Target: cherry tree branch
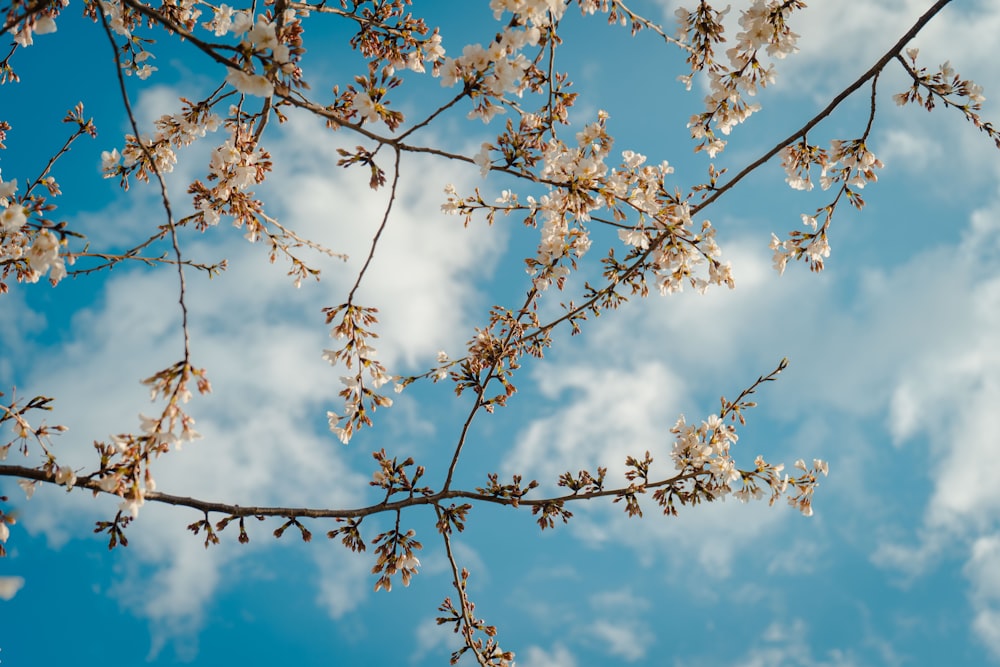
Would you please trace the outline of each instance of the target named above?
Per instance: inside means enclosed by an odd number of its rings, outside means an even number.
[[[906,33],[883,54],[873,66],[833,98],[828,105],[793,133],[781,141],[759,158],[748,165],[727,182],[713,191],[712,195],[693,208],[692,212],[697,213],[713,203],[747,176],[779,153],[782,149],[807,135],[809,131],[830,115],[842,103],[868,81],[877,76],[894,57],[902,51],[905,47],[951,0],[937,0],[934,5],[921,15]]]
[[[573,493],[537,499],[509,498],[473,491],[449,489],[393,501],[387,500],[371,505],[354,508],[335,508],[263,506],[249,506],[203,500],[156,491],[146,491],[143,496],[146,501],[193,509],[203,513],[216,513],[236,517],[268,517],[330,519],[349,519],[402,510],[406,508],[439,504],[447,500],[469,500],[511,507],[541,507],[555,503],[569,503],[607,497],[616,497],[628,491],[628,486],[587,492]],[[15,477],[60,486],[66,486],[56,481],[55,475],[44,470],[23,466],[0,464],[0,477]],[[646,484],[644,488],[655,489],[673,485],[708,474],[707,470],[679,474]],[[93,491],[98,494],[116,496],[101,488],[95,476],[77,477],[72,486]]]

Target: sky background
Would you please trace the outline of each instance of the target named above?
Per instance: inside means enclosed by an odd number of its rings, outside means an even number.
[[[582,336],[560,335],[543,361],[526,360],[511,405],[477,421],[456,478],[466,489],[484,484],[487,472],[519,473],[551,490],[560,473],[606,465],[612,478],[622,475],[624,456],[649,450],[666,465],[678,413],[699,422],[787,356],[790,368],[761,391],[733,454],[747,468],[759,452],[772,461],[829,460],[810,519],[781,504],[725,502],[632,520],[610,502],[573,506],[574,520],[542,534],[528,512],[476,506],[456,543],[458,561],[472,572],[470,596],[521,665],[823,666],[1000,664],[1000,351],[1000,153],[957,113],[896,107],[889,96],[908,87],[898,66],[880,78],[880,105],[869,146],[885,164],[861,214],[837,210],[826,271],[816,275],[799,262],[780,276],[771,268],[770,232],[783,236],[830,193],[790,191],[775,160],[707,210],[738,288],[643,299],[586,325]],[[374,593],[370,554],[355,555],[321,535],[334,526],[315,522],[313,543],[270,537],[276,522],[252,526],[250,545],[239,545],[231,529],[209,550],[184,527],[200,517],[192,511],[147,504],[128,531],[130,546],[110,552],[91,527],[114,514],[115,500],[45,486],[28,502],[14,480],[2,479],[0,489],[18,513],[0,576],[23,578],[23,587],[0,605],[0,658],[5,666],[73,664],[444,665],[457,638],[433,623],[451,576],[430,509],[414,509],[403,516],[423,543],[420,572],[408,589]],[[359,142],[300,114],[265,137],[278,168],[262,191],[271,213],[300,233],[350,256],[349,262],[317,259],[324,280],[294,289],[282,266],[228,225],[182,235],[186,255],[208,262],[227,257],[230,269],[216,279],[187,273],[194,364],[207,367],[215,391],[189,404],[204,439],[156,462],[159,490],[241,504],[344,508],[369,504],[373,449],[426,465],[429,484],[440,483],[468,405],[447,383],[410,387],[346,448],[326,428],[325,410],[338,408],[339,373],[320,358],[330,341],[320,308],[343,302],[380,218],[385,194],[368,191],[365,173],[335,168],[336,148]],[[0,391],[57,398],[49,422],[70,426],[55,443],[60,461],[90,470],[93,440],[137,428],[137,413],[153,409],[139,380],[177,360],[181,350],[174,269],[121,266],[100,276],[14,287],[0,302]],[[359,298],[382,313],[378,351],[391,373],[416,373],[432,366],[440,349],[457,358],[493,303],[517,304],[529,282],[522,265],[539,239],[514,216],[468,226],[439,212],[445,183],[495,196],[511,183],[453,163],[406,155],[397,205]],[[127,248],[163,218],[154,189],[137,185],[125,196],[100,174],[100,152],[121,146],[125,125],[107,40],[72,1],[52,35],[41,35],[12,61],[23,83],[0,88],[0,116],[13,125],[0,161],[4,180],[32,178],[64,139],[62,115],[81,99],[101,134],[76,145],[54,171],[63,191],[57,212],[97,248]],[[693,152],[684,124],[702,108],[702,90],[683,91],[683,57],[649,32],[638,35],[568,11],[558,60],[581,97],[570,118],[579,127],[605,108],[617,152],[630,149],[674,165],[681,189],[703,180],[709,159]],[[900,37],[930,1],[815,1],[793,21],[801,52],[778,63],[778,81],[758,98],[764,109],[736,130],[715,165],[736,171],[799,127]],[[999,119],[1000,78],[991,55],[1000,26],[1000,5],[974,1],[948,6],[914,42],[926,67],[946,61],[985,88],[984,119]],[[152,48],[159,69],[147,82],[128,81],[140,124],[179,110],[178,96],[198,99],[225,76],[186,47],[162,40]],[[306,23],[304,69],[317,97],[361,71],[336,21],[315,16]],[[471,42],[488,43],[497,27],[486,2],[416,2],[414,12],[440,27],[449,56]],[[421,141],[471,155],[500,128],[468,120],[460,107],[420,134]],[[810,134],[812,141],[859,137],[867,118],[867,88]],[[212,136],[186,150],[168,181],[177,206],[189,205],[184,186],[205,172]],[[452,96],[433,79],[408,76],[419,96],[394,99],[411,116]],[[646,1],[632,8],[672,27],[675,3]],[[598,229],[582,273],[594,277],[609,234]],[[369,538],[387,523],[377,516],[365,522]]]

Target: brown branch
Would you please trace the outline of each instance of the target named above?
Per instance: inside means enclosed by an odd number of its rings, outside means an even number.
[[[71,146],[78,138],[84,134],[88,134],[94,127],[88,122],[80,124],[75,132],[68,138],[64,144],[48,161],[42,171],[26,189],[24,195],[26,198],[31,193],[34,188],[41,184],[52,168],[59,159],[70,150]]]
[[[354,296],[370,264],[374,257],[375,251],[381,236],[385,229],[397,195],[398,184],[400,172],[400,160],[401,154],[400,150],[396,146],[394,161],[394,171],[392,183],[390,187],[390,195],[380,225],[373,238],[368,255],[347,298],[347,303],[351,305]]]
[[[621,495],[629,491],[629,486],[539,499],[507,498],[472,491],[456,490],[444,490],[426,495],[416,495],[395,501],[386,501],[362,507],[341,509],[265,506],[245,506],[209,501],[155,491],[147,491],[142,494],[145,500],[174,506],[191,508],[203,513],[218,513],[233,517],[332,518],[357,518],[388,512],[396,512],[409,507],[435,505],[447,500],[462,499],[513,507],[532,507]],[[0,477],[16,477],[56,485],[55,475],[40,469],[21,466],[2,464],[0,468]],[[699,470],[644,484],[643,489],[654,489],[677,484],[686,480],[711,474],[710,470]],[[104,494],[120,497],[101,488],[94,475],[77,478],[72,486]]]
[[[483,667],[489,667],[488,663],[485,658],[477,648],[474,638],[474,628],[475,620],[466,591],[465,578],[469,574],[464,570],[460,573],[451,544],[451,535],[449,530],[439,531],[443,539],[447,558],[452,574],[452,585],[459,597],[461,632],[465,646],[472,651],[478,663]],[[440,523],[445,521],[442,510],[435,504],[435,509]]]
[[[104,253],[78,252],[80,253],[72,253],[72,257],[76,260],[83,258],[98,258],[106,261],[102,264],[84,269],[75,269],[67,272],[67,276],[73,277],[87,275],[106,269],[112,268],[123,261],[136,261],[149,266],[157,264],[166,264],[170,265],[177,264],[177,260],[168,258],[166,252],[158,257],[153,257],[127,253],[119,255]],[[192,260],[182,260],[182,264],[198,270],[207,271],[211,274],[218,272],[226,267],[226,260],[213,264],[198,263]]]

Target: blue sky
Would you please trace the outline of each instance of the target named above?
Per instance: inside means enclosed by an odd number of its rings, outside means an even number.
[[[824,193],[791,191],[775,159],[705,212],[735,273],[737,289],[649,297],[587,324],[581,337],[559,336],[545,360],[525,362],[511,406],[477,421],[456,482],[481,486],[488,472],[519,473],[551,489],[559,473],[604,465],[620,477],[625,456],[651,450],[666,462],[678,413],[699,421],[787,356],[790,368],[761,391],[734,453],[739,463],[821,458],[831,463],[808,519],[787,506],[729,501],[635,520],[610,503],[575,507],[573,521],[541,534],[528,512],[477,506],[456,545],[458,561],[472,572],[470,595],[520,665],[835,666],[944,664],[977,665],[1000,663],[1000,485],[996,484],[1000,391],[1000,154],[956,113],[895,107],[889,96],[907,87],[900,68],[891,66],[880,82],[881,103],[869,145],[886,166],[864,192],[868,207],[859,215],[840,209],[831,232],[832,255],[819,276],[797,263],[780,276],[771,268],[770,233],[784,234],[825,201]],[[109,552],[91,526],[114,513],[114,500],[48,486],[28,501],[13,479],[1,479],[0,488],[18,514],[0,576],[23,578],[23,587],[0,605],[0,659],[6,665],[50,664],[249,664],[443,665],[456,639],[432,620],[450,589],[446,559],[429,509],[403,515],[425,545],[412,586],[375,594],[371,554],[355,555],[320,536],[332,527],[316,521],[314,543],[271,538],[272,523],[253,525],[249,546],[226,534],[211,550],[184,529],[198,514],[148,503],[129,532],[130,547]],[[372,502],[370,452],[382,448],[427,466],[429,484],[442,478],[468,405],[445,384],[410,387],[346,448],[326,428],[325,410],[338,408],[339,373],[320,358],[330,338],[320,308],[340,303],[356,276],[385,201],[361,173],[335,168],[336,147],[359,143],[300,115],[265,137],[278,168],[264,190],[271,212],[301,233],[351,257],[348,262],[317,258],[324,280],[294,289],[282,266],[227,225],[181,237],[189,257],[229,261],[229,270],[214,280],[188,273],[194,363],[207,367],[215,390],[189,406],[204,438],[156,463],[159,490],[242,504],[348,508]],[[14,287],[0,302],[0,390],[57,398],[50,422],[70,426],[55,444],[60,460],[90,470],[93,440],[137,428],[136,414],[152,409],[140,379],[176,360],[180,351],[174,270],[121,267],[100,276]],[[513,217],[468,226],[440,213],[444,183],[494,196],[511,182],[445,161],[406,156],[398,204],[360,298],[381,310],[379,356],[393,373],[417,373],[433,365],[440,349],[457,358],[493,303],[514,305],[529,285],[522,259],[534,253],[538,235]],[[3,86],[0,116],[13,126],[0,159],[3,179],[29,179],[62,141],[60,118],[80,99],[99,127],[99,137],[81,141],[57,168],[59,215],[101,248],[125,248],[162,218],[154,189],[137,185],[125,196],[100,175],[100,152],[121,146],[126,127],[103,34],[72,2],[52,33],[14,56],[21,84]],[[559,60],[581,96],[571,119],[580,126],[605,108],[617,151],[631,149],[674,165],[679,188],[702,181],[709,159],[692,153],[685,120],[702,109],[703,90],[683,91],[683,59],[648,32],[638,36],[569,11]],[[808,119],[899,37],[930,1],[817,2],[793,23],[802,52],[778,63],[778,82],[758,97],[764,109],[736,130],[715,164],[738,170]],[[969,1],[945,9],[914,43],[929,68],[946,61],[986,89],[985,119],[999,118],[1000,78],[987,54],[1000,29],[1000,7]],[[154,48],[158,70],[147,82],[128,81],[140,124],[179,109],[178,97],[206,94],[225,76],[222,68],[163,38]],[[307,25],[305,70],[316,94],[350,82],[359,61],[341,48],[333,22],[314,17]],[[486,3],[418,3],[453,56],[468,42],[487,42],[497,29]],[[467,120],[459,108],[423,133],[421,139],[472,155],[500,127]],[[859,137],[868,116],[864,90],[810,134],[815,140]],[[205,172],[212,135],[185,151],[168,182],[179,206],[187,183]],[[406,113],[441,103],[453,93],[410,74],[417,97],[396,99]],[[637,2],[634,9],[671,25],[675,2]],[[609,234],[599,231],[581,272],[594,277]],[[85,69],[69,66],[80,52],[96,54]],[[370,536],[388,523],[375,517]]]

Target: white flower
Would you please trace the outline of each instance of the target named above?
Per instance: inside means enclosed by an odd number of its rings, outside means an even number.
[[[481,144],[481,149],[473,158],[473,162],[480,167],[481,176],[485,178],[488,174],[491,168],[491,162],[489,154],[491,147],[489,143],[485,142]]]
[[[415,569],[420,566],[420,562],[418,558],[412,554],[406,555],[400,555],[397,560],[397,570],[408,569]]]
[[[349,444],[352,434],[349,428],[339,427],[338,425],[342,417],[331,411],[327,411],[328,422],[330,430],[334,433],[343,444]]]
[[[0,178],[0,203],[7,205],[7,200],[13,196],[17,188],[17,179],[10,181],[4,181]]]
[[[24,213],[24,208],[18,204],[13,204],[0,211],[0,231],[9,233],[19,231],[27,221],[27,219]]]
[[[5,543],[9,537],[9,529],[5,521],[0,521],[0,543]]]
[[[252,45],[258,49],[275,49],[278,45],[274,24],[267,21],[261,18],[247,34],[247,39]]]
[[[146,64],[140,68],[136,70],[136,74],[138,78],[142,80],[146,80],[153,72],[158,70],[157,67]]]
[[[226,77],[226,81],[240,92],[246,94],[262,97],[271,97],[275,91],[273,85],[266,77],[259,75],[249,74],[241,70],[228,68],[228,72]]]
[[[772,233],[772,239],[770,247],[774,251],[773,260],[773,266],[779,273],[779,275],[783,274],[790,256],[790,252],[787,247],[785,242],[782,242],[776,235]]]
[[[366,91],[359,91],[354,96],[352,102],[353,107],[363,119],[369,122],[376,122],[381,119],[376,104]]]
[[[57,469],[55,477],[55,482],[58,484],[63,484],[70,488],[75,484],[77,478],[71,467],[67,466],[62,466]]]
[[[34,492],[38,481],[30,480],[23,479],[18,481],[18,485],[22,488],[26,496],[26,499],[30,500]]]
[[[214,31],[215,36],[222,36],[226,34],[232,25],[233,8],[226,4],[222,4],[216,9],[212,21],[208,22],[202,24],[204,28]]]
[[[109,475],[99,480],[98,485],[102,490],[109,493],[113,493],[117,487],[120,479],[117,475]]]
[[[129,443],[127,438],[121,435],[112,435],[110,439],[112,444],[118,453],[123,453],[127,450]]]
[[[640,229],[621,229],[618,233],[620,239],[627,244],[644,250],[648,248],[649,244],[649,239],[645,231]]]
[[[970,101],[975,104],[980,104],[985,101],[986,97],[983,94],[983,87],[970,81],[967,87],[967,95]]]
[[[230,30],[234,35],[238,36],[248,31],[253,25],[252,17],[246,12],[240,12],[232,13]]]
[[[284,44],[276,44],[272,50],[272,55],[275,61],[280,64],[288,63],[290,59],[290,50],[288,46]],[[282,70],[287,72],[288,70]]]
[[[33,29],[35,34],[49,34],[57,31],[57,27],[53,18],[49,16],[43,16],[36,20]]]
[[[107,178],[111,176],[109,172],[114,171],[122,157],[117,148],[116,148],[111,151],[101,151],[101,169],[104,173],[104,177]]]
[[[57,281],[66,276],[66,272],[63,259],[58,254],[60,243],[56,236],[47,230],[42,230],[38,234],[28,252],[27,259],[28,264],[35,273],[34,280],[44,274],[51,268],[50,280]]]
[[[139,414],[142,431],[147,434],[152,434],[158,432],[160,427],[161,418],[152,417],[148,417],[141,413]]]
[[[805,254],[814,262],[822,263],[822,258],[830,257],[830,247],[826,235],[822,233],[814,238],[804,249]]]
[[[124,512],[128,512],[132,517],[133,519],[137,517],[139,512],[139,508],[144,504],[144,498],[140,497],[133,497],[126,500],[119,505],[119,509]]]

